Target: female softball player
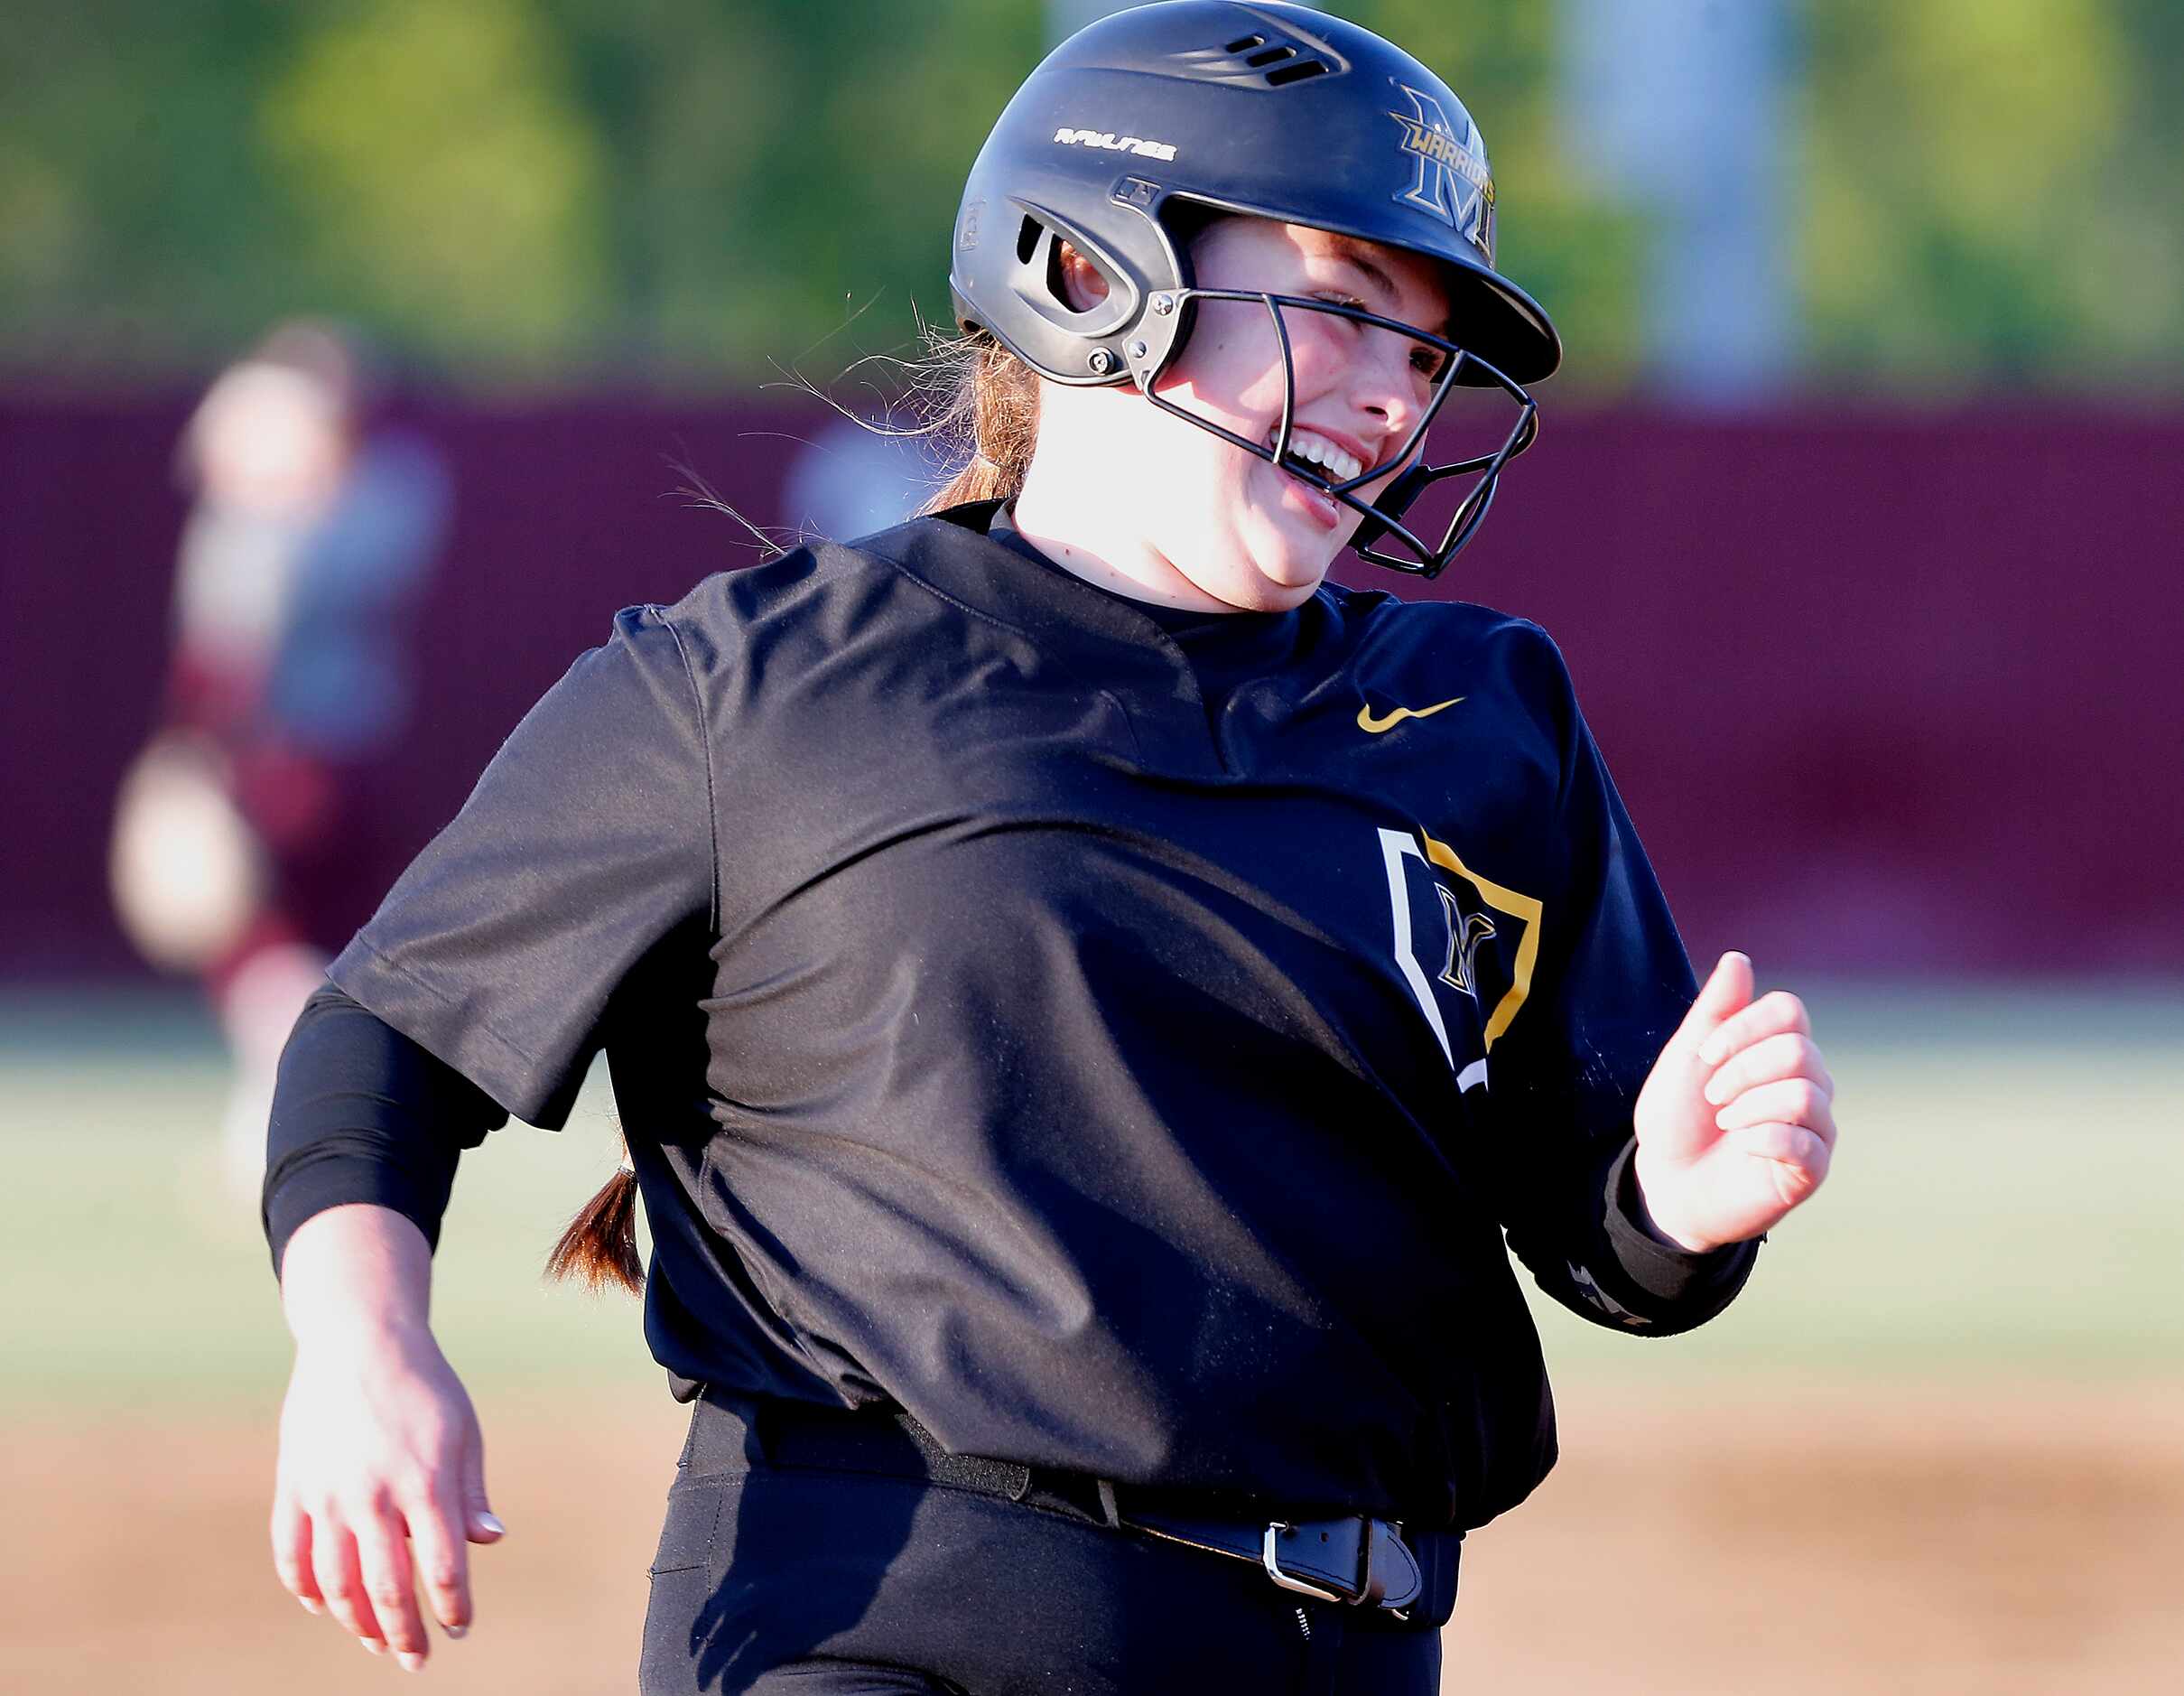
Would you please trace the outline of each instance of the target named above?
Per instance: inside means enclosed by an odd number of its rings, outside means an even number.
[[[1755,994],[1741,955],[1700,986],[1546,635],[1486,609],[1342,590],[1322,581],[1339,549],[1429,576],[1475,531],[1560,351],[1546,313],[1492,268],[1494,188],[1470,116],[1427,67],[1358,27],[1299,7],[1190,1],[1111,16],[1058,48],[1009,103],[971,174],[953,243],[970,462],[929,517],[701,583],[678,605],[629,610],[518,726],[464,808],[339,960],[289,1041],[272,1129],[266,1220],[296,1344],[272,1531],[283,1581],[372,1647],[422,1663],[424,1608],[459,1635],[471,1620],[464,1542],[493,1542],[475,1417],[425,1322],[429,1256],[459,1152],[509,1116],[558,1126],[594,1053],[607,1052],[634,1172],[582,1217],[569,1253],[597,1266],[626,1254],[632,1185],[652,1225],[646,1335],[693,1416],[654,1566],[640,1681],[646,1691],[1435,1691],[1462,1534],[1524,1498],[1556,1457],[1547,1384],[1503,1239],[1548,1293],[1598,1323],[1666,1335],[1711,1318],[1744,1282],[1757,1237],[1823,1179],[1835,1138],[1827,1077],[1794,997]],[[1507,409],[1491,452],[1429,465],[1425,428],[1460,387]],[[1467,489],[1443,525],[1408,517],[1437,484]]]

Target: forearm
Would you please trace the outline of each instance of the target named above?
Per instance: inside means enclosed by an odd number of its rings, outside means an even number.
[[[414,1222],[388,1208],[370,1204],[346,1204],[316,1214],[299,1225],[287,1241],[281,1278],[283,1313],[299,1348],[367,1334],[377,1337],[414,1337],[429,1329],[432,1249]]]
[[[1603,1140],[1569,1151],[1565,1159],[1531,1165],[1506,1183],[1505,1194],[1517,1198],[1508,1223],[1509,1242],[1544,1291],[1574,1312],[1599,1325],[1658,1336],[1674,1335],[1704,1323],[1725,1308],[1748,1277],[1754,1256],[1750,1244],[1697,1253],[1668,1240],[1650,1223],[1633,1170],[1634,1142]]]

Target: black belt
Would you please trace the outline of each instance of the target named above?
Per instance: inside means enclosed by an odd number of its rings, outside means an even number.
[[[1405,1617],[1422,1602],[1433,1624],[1445,1618],[1453,1605],[1461,1533],[1416,1534],[1407,1540],[1399,1523],[1362,1515],[1307,1519],[1207,1512],[1207,1499],[1192,1497],[1188,1512],[1176,1512],[1176,1498],[1076,1474],[949,1452],[917,1421],[902,1410],[840,1411],[802,1403],[749,1400],[708,1388],[702,1393],[683,1463],[696,1474],[752,1464],[923,1480],[1061,1512],[1074,1517],[1251,1562],[1283,1589],[1330,1602],[1380,1608]]]
[[[1118,1516],[1120,1526],[1212,1552],[1257,1562],[1277,1586],[1325,1601],[1381,1607],[1401,1616],[1419,1599],[1425,1586],[1419,1560],[1404,1539],[1399,1523],[1362,1516],[1293,1523],[1282,1520],[1231,1522],[1177,1517],[1128,1508]]]

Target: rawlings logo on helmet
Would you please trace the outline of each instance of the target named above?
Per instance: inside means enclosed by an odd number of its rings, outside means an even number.
[[[1413,109],[1408,114],[1391,110],[1387,114],[1402,126],[1401,150],[1416,159],[1415,177],[1408,186],[1393,197],[1400,202],[1436,215],[1482,251],[1490,266],[1492,262],[1494,190],[1476,127],[1464,117],[1464,132],[1460,137],[1436,97],[1399,83]]]
[[[1133,135],[1118,136],[1115,133],[1064,126],[1057,129],[1053,139],[1057,144],[1090,146],[1166,161],[1174,161],[1176,155],[1176,144],[1143,139]]]

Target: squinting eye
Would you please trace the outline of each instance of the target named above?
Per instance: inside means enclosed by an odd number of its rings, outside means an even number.
[[[1425,347],[1419,347],[1413,349],[1412,360],[1413,368],[1429,378],[1438,378],[1446,369],[1446,356],[1439,349]]]

